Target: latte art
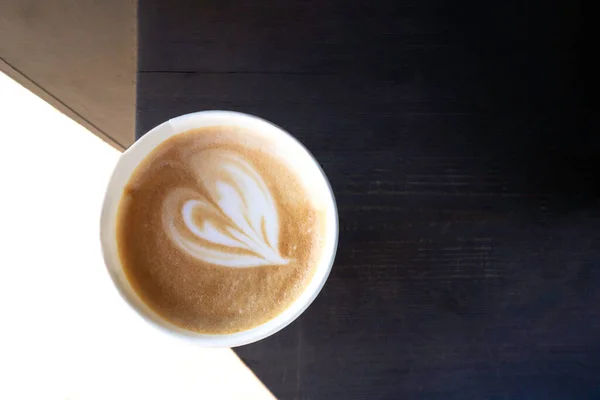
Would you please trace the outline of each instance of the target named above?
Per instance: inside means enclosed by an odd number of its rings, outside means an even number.
[[[196,153],[184,160],[185,165],[193,174],[200,190],[185,188],[176,188],[166,198],[163,205],[163,225],[171,240],[182,250],[201,261],[225,267],[251,267],[288,264],[288,262],[279,252],[279,220],[275,200],[260,174],[247,162],[233,152],[219,149],[208,149]],[[183,224],[176,224],[177,219],[183,220]]]
[[[259,132],[233,126],[210,126],[174,135],[162,142],[136,167],[123,191],[119,206],[117,233],[120,260],[128,280],[138,296],[156,313],[175,325],[194,331],[209,334],[226,334],[250,329],[271,320],[288,308],[305,290],[310,283],[323,252],[326,223],[326,213],[304,179],[299,165],[291,162],[281,154],[290,155],[290,151],[282,151],[281,143],[267,138]]]

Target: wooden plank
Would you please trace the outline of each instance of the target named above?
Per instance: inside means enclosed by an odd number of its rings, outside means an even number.
[[[140,71],[259,72],[285,72],[289,73],[357,71],[374,68],[396,70],[399,61],[409,61],[430,51],[422,45],[424,40],[445,42],[444,32],[437,25],[447,23],[431,12],[438,8],[441,13],[452,10],[452,6],[429,1],[424,2],[408,1],[399,2],[383,1],[372,4],[334,0],[324,1],[312,0],[306,1],[296,0],[288,1],[283,5],[275,0],[265,0],[258,2],[207,2],[200,4],[188,1],[180,7],[173,7],[165,1],[147,0],[142,3],[144,16],[140,20],[140,35],[145,38],[140,44]],[[398,43],[404,47],[401,55],[397,50]]]
[[[132,0],[124,1],[61,0],[49,2],[41,0],[24,1],[14,0],[0,1],[0,69],[42,98],[120,150],[130,146],[134,139],[136,61],[137,57],[136,24],[137,2]]]

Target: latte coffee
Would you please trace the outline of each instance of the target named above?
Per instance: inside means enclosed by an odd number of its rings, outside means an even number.
[[[234,125],[218,125],[198,128],[171,136],[156,146],[137,166],[124,187],[116,216],[116,245],[124,273],[134,291],[146,305],[164,319],[181,328],[204,334],[229,334],[250,329],[270,321],[289,307],[307,288],[323,255],[327,229],[327,211],[310,187],[297,163],[289,162],[290,154],[278,142],[260,132]]]

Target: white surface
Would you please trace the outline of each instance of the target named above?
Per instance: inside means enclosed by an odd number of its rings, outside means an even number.
[[[229,349],[203,349],[173,340],[152,329],[134,312],[127,307],[114,288],[102,260],[98,230],[101,204],[107,182],[119,155],[114,149],[4,75],[0,73],[0,175],[2,186],[0,193],[0,399],[267,399],[273,397]]]

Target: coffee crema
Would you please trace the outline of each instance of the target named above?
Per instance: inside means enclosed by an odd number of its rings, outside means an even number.
[[[266,322],[284,311],[305,289],[312,277],[324,245],[325,219],[324,211],[315,207],[306,185],[285,161],[286,154],[278,154],[278,143],[263,138],[259,133],[233,126],[212,126],[174,135],[159,145],[137,167],[124,190],[117,217],[117,238],[119,257],[128,280],[141,299],[158,314],[175,325],[201,333],[224,334],[246,330]]]

